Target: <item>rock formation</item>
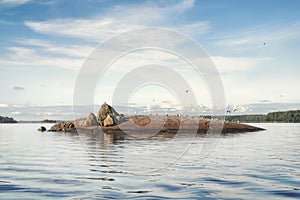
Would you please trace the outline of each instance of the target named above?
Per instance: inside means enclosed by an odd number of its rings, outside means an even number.
[[[259,131],[264,129],[244,124],[235,123],[216,120],[204,119],[200,117],[186,117],[171,115],[172,116],[165,115],[167,116],[128,116],[124,117],[124,115],[120,114],[113,109],[109,104],[104,103],[99,110],[97,117],[92,113],[89,114],[87,118],[79,119],[73,121],[58,123],[51,127],[49,131],[62,131],[69,132],[76,131],[76,127],[77,128],[88,131],[102,131],[115,134],[122,133],[125,131],[134,131],[142,134],[148,132],[173,133],[177,133],[180,129],[180,132],[189,132],[206,133],[210,132],[221,133],[235,133]],[[99,130],[99,124],[102,127]]]
[[[48,131],[52,132],[56,132],[63,131],[70,132],[74,130],[75,130],[75,128],[74,121],[70,121],[72,122],[63,122],[53,125]]]
[[[110,125],[108,126],[115,125],[122,122],[122,115],[121,115],[113,108],[109,105],[105,103],[101,106],[101,107],[98,112],[97,119],[100,126],[104,126]],[[106,125],[105,125],[104,121],[106,120],[107,121]],[[112,118],[112,123],[111,121]],[[109,116],[111,117],[108,117]]]
[[[63,122],[56,124],[49,129],[49,131],[64,131],[69,132],[73,131],[77,128],[88,128],[100,126],[105,127],[117,125],[117,124],[122,122],[124,118],[124,115],[120,114],[113,108],[109,105],[105,103],[104,103],[99,110],[98,113],[97,117],[92,113],[89,114],[87,118],[78,119],[73,121],[65,122]]]

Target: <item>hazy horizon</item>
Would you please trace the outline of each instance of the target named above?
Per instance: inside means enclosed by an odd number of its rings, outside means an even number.
[[[286,2],[274,1],[199,1],[193,0],[157,1],[81,1],[37,0],[0,0],[0,25],[1,29],[0,46],[0,77],[2,89],[0,96],[0,115],[7,115],[20,120],[53,117],[60,119],[71,116],[70,109],[42,110],[40,104],[50,108],[59,105],[72,106],[76,81],[84,64],[94,50],[106,41],[128,31],[149,27],[155,27],[168,30],[173,30],[191,39],[201,47],[216,68],[224,89],[225,99],[225,108],[239,108],[238,113],[263,113],[280,110],[299,109],[300,98],[298,92],[300,88],[299,69],[300,35],[300,2],[291,0]],[[209,110],[211,103],[210,89],[207,85],[205,78],[196,76],[179,57],[168,52],[150,49],[131,53],[113,62],[104,75],[98,80],[93,98],[95,103],[100,104],[104,101],[110,104],[119,81],[136,67],[157,63],[163,66],[170,66],[187,81],[190,86],[181,91],[185,96],[192,92],[196,97],[196,103],[192,105],[188,102],[181,102],[177,93],[159,85],[144,86],[133,91],[127,104],[135,105],[139,113],[147,113],[161,107],[161,112],[177,112],[188,107],[200,107],[200,112]],[[173,45],[181,49],[188,49],[192,55],[194,51],[180,41],[175,41]],[[144,41],[154,41],[158,38],[149,34]],[[194,113],[191,109],[183,110],[184,113]],[[136,76],[140,78],[148,75],[144,72],[143,76]],[[163,77],[169,74],[159,74]]]
[[[300,106],[300,104],[296,104],[290,103],[291,104],[273,103],[257,103],[253,104],[234,106],[228,107],[228,110],[232,111],[233,109],[236,111],[229,113],[224,113],[223,110],[214,110],[203,105],[196,107],[184,107],[178,110],[157,105],[153,105],[150,111],[148,106],[114,106],[115,109],[120,113],[128,115],[147,115],[151,114],[153,115],[157,114],[164,115],[168,114],[171,115],[175,115],[179,114],[193,116],[205,115],[209,116],[214,115],[224,115],[228,116],[237,115],[264,114],[271,112],[285,111],[292,110],[297,110]],[[13,105],[11,106],[0,107],[0,111],[2,116],[6,116],[11,117],[18,121],[40,121],[45,119],[56,120],[74,120],[74,113],[72,105],[43,106],[19,106]],[[82,106],[80,113],[76,113],[81,117],[87,117],[90,112],[97,114],[99,108],[102,106],[100,105],[94,105],[94,109],[90,109],[90,106]]]

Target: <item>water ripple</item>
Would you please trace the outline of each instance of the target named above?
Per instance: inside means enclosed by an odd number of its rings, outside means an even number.
[[[9,126],[1,124],[0,139],[0,196],[4,199],[50,199],[63,198],[72,199],[210,199],[300,199],[300,148],[300,124],[258,124],[268,130],[263,132],[232,135],[219,138],[216,146],[205,159],[199,159],[199,153],[204,142],[204,137],[191,141],[183,137],[176,137],[172,141],[122,140],[117,142],[105,141],[96,135],[88,136],[65,133],[40,133],[36,131],[38,124],[17,124]],[[190,146],[182,157],[177,157],[190,141]],[[177,159],[175,163],[168,165],[171,157]],[[145,169],[154,171],[143,173]]]

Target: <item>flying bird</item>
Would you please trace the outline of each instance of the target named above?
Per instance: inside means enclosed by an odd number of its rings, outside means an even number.
[[[189,91],[189,89],[188,89],[184,92],[188,93]]]

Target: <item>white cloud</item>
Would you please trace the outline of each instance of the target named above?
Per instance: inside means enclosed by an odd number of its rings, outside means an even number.
[[[179,14],[193,7],[195,1],[187,0],[185,1],[181,1],[176,4],[169,4],[161,6],[148,2],[140,5],[122,6],[116,6],[106,12],[100,16],[96,16],[92,18],[85,19],[79,18],[55,19],[44,21],[25,21],[25,25],[35,31],[43,34],[56,35],[68,37],[78,38],[95,41],[102,41],[120,33],[142,27],[156,27],[158,26],[174,28],[180,31],[182,31],[188,34],[202,34],[207,32],[210,28],[210,24],[207,22],[198,21],[187,23],[183,22],[179,25],[177,19]]]
[[[148,26],[161,26],[165,27],[169,26],[185,33],[194,35],[206,33],[210,28],[209,22],[199,21],[177,24],[176,16],[188,10],[194,6],[194,0],[184,0],[176,3],[165,1],[159,3],[147,2],[140,4],[135,4],[128,6],[114,6],[107,10],[99,16],[88,18],[75,18],[51,19],[44,21],[25,21],[24,24],[34,31],[43,34],[61,36],[71,38],[78,38],[94,42],[99,42],[109,38],[117,34],[137,28]],[[8,53],[6,57],[0,59],[0,64],[9,65],[47,66],[60,67],[74,70],[78,70],[85,60],[95,47],[91,45],[61,44],[44,40],[20,38],[15,41],[19,44],[8,48]]]
[[[32,0],[0,0],[0,4],[12,4],[19,5],[24,4]]]
[[[217,68],[220,73],[229,72],[233,72],[244,71],[253,70],[259,66],[259,64],[272,60],[271,58],[267,57],[232,57],[216,56],[212,56],[211,58]]]
[[[176,17],[179,14],[186,11],[194,6],[194,0],[184,0],[176,3],[164,2],[157,3],[147,2],[140,4],[136,4],[128,6],[115,6],[109,9],[101,15],[85,19],[81,18],[52,19],[44,21],[25,21],[25,25],[34,31],[43,34],[61,36],[71,38],[78,38],[94,42],[99,42],[109,38],[117,34],[137,28],[148,26],[161,26],[165,27],[169,26],[185,33],[194,35],[206,33],[210,28],[210,23],[203,21],[197,21],[189,23],[185,23],[177,24]],[[2,63],[13,64],[40,65],[62,67],[70,69],[79,69],[85,59],[92,51],[94,47],[86,45],[75,45],[57,44],[46,41],[34,39],[18,39],[17,41],[21,46],[10,47],[9,50],[11,52],[10,59],[2,60]],[[153,39],[150,35],[149,38]]]
[[[11,112],[10,115],[15,116],[17,116],[21,114],[21,112],[15,111],[16,112]]]
[[[8,50],[10,52],[12,52],[11,57],[14,57],[22,59],[30,59],[34,57],[35,57],[35,50],[22,47],[18,47],[12,46],[14,47],[9,47]]]
[[[207,21],[198,21],[196,22],[195,22],[179,25],[172,27],[176,30],[184,33],[190,35],[198,35],[208,33],[211,28],[211,26],[209,22]]]
[[[195,2],[195,0],[184,0],[180,2],[179,3],[174,5],[173,8],[175,11],[180,12],[180,11],[182,12],[193,7]]]
[[[124,19],[110,18],[81,19],[59,19],[44,21],[39,21],[35,22],[31,21],[26,21],[25,25],[29,27],[33,30],[40,33],[53,35],[57,35],[76,38],[80,38],[88,40],[101,41],[109,38],[120,33],[143,27],[156,26],[168,27],[185,33],[189,35],[197,35],[206,33],[211,29],[209,22],[199,21],[186,24],[181,24],[172,26],[162,23],[157,23],[151,22],[147,20],[144,23],[141,18],[137,16],[141,22],[134,23],[128,17]]]
[[[44,34],[57,35],[65,36],[77,38],[82,38],[90,40],[96,40],[100,41],[106,38],[108,38],[115,34],[129,30],[138,26],[133,27],[131,24],[130,26],[123,24],[114,22],[113,19],[57,19],[53,20],[37,22],[25,21],[25,25],[36,31]]]
[[[19,39],[15,41],[17,42],[24,46],[31,47],[36,47],[40,49],[38,50],[48,53],[63,56],[82,58],[86,58],[91,52],[94,48],[93,46],[85,45],[73,45],[59,44],[42,40],[32,39]]]
[[[51,112],[45,112],[44,115],[51,116],[54,114]]]
[[[3,9],[8,9],[16,7],[27,3],[33,0],[0,0],[0,12]]]
[[[6,104],[0,104],[0,108],[5,108],[9,106]]]
[[[47,41],[34,39],[17,39],[16,42],[22,46],[12,46],[8,48],[8,54],[4,57],[0,58],[0,65],[22,65],[31,66],[46,67],[44,66],[53,67],[59,67],[74,70],[79,70],[85,59],[92,51],[94,48],[93,46],[85,45],[69,45],[63,44],[51,43]]]
[[[17,91],[21,91],[26,89],[25,88],[20,86],[15,86],[14,85],[13,90]]]
[[[10,54],[9,52],[8,58],[0,58],[0,63],[2,66],[9,65],[14,66],[19,65],[43,67],[47,66],[50,67],[59,67],[74,70],[78,70],[81,66],[83,64],[84,60],[83,58],[73,58],[60,56],[56,56],[41,54],[37,50],[21,47],[11,47],[9,48]]]

